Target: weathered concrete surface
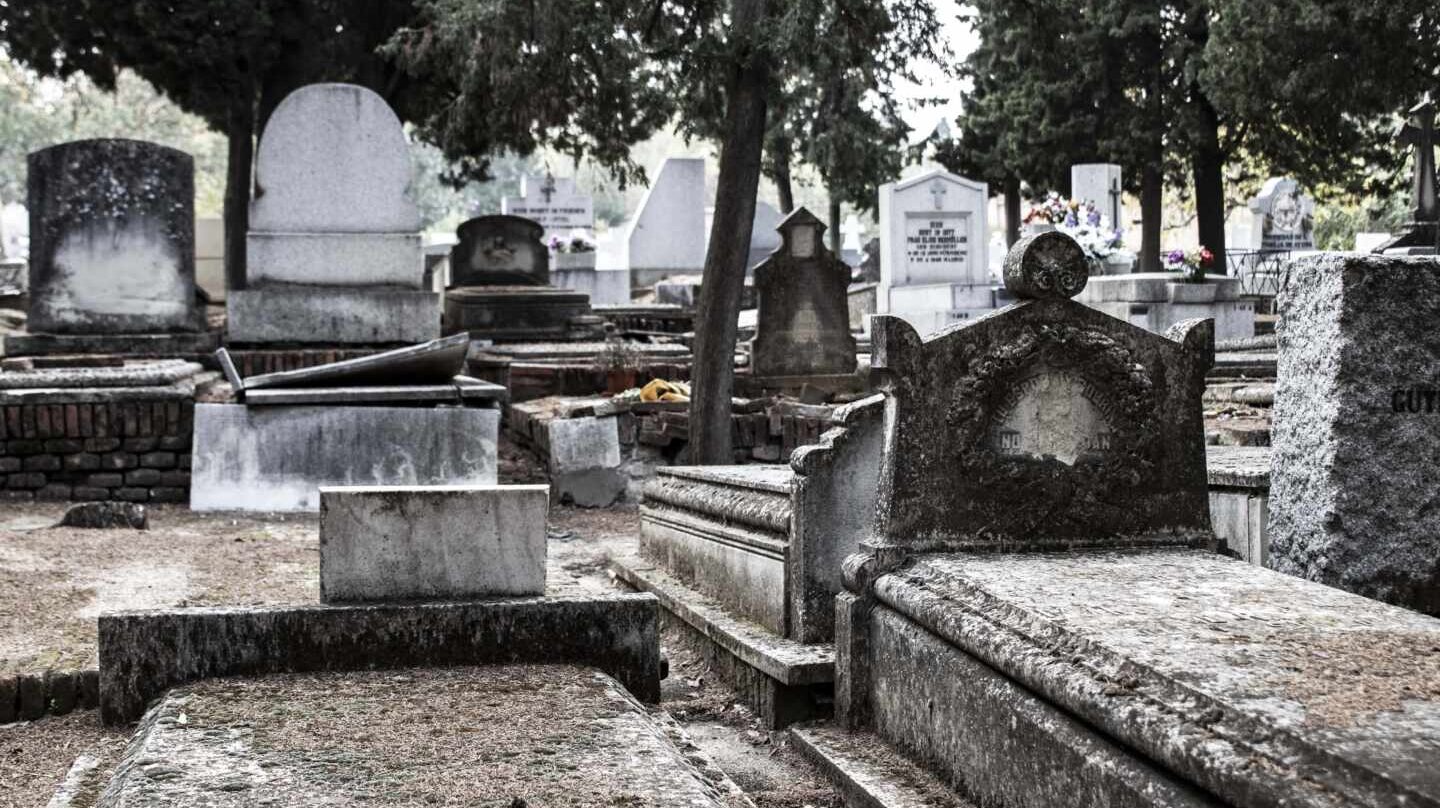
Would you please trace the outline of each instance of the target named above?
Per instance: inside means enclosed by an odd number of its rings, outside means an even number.
[[[736,786],[700,753],[675,724],[653,716],[606,674],[585,666],[533,665],[338,674],[289,675],[213,681],[184,687],[166,696],[146,717],[98,805],[116,807],[196,805],[239,808],[262,804],[299,807],[348,805],[399,806],[446,804],[485,806],[630,805],[683,808],[749,805]]]
[[[366,344],[411,343],[435,339],[440,336],[439,295],[431,292],[381,287],[332,287],[285,285],[234,290],[227,297],[227,334],[229,343],[289,343]]]
[[[104,334],[202,330],[203,322],[195,303],[194,198],[193,161],[188,153],[137,140],[99,139],[60,144],[30,154],[28,160],[28,208],[30,216],[29,330],[45,333]]]
[[[871,808],[974,808],[974,804],[960,796],[930,773],[895,751],[882,740],[868,732],[848,732],[826,722],[790,727],[788,734],[795,747],[833,781],[845,797],[846,804]]]
[[[457,376],[450,385],[413,385],[346,387],[289,388],[246,390],[245,403],[250,406],[299,405],[335,405],[389,403],[399,406],[412,406],[424,404],[497,406],[508,394],[507,389],[500,385]]]
[[[1209,535],[1201,397],[1211,358],[1211,330],[1207,321],[1184,322],[1168,338],[1152,334],[1066,299],[1023,300],[997,313],[923,339],[901,318],[874,317],[872,366],[887,393],[887,447],[880,478],[879,532],[888,539],[918,549],[928,546],[1004,546],[1044,541],[1062,544],[1173,531],[1179,541]]]
[[[371,601],[541,595],[545,588],[546,526],[549,492],[545,485],[517,486],[429,486],[325,487],[320,488],[320,595],[322,602]]]
[[[247,237],[247,282],[258,285],[291,283],[318,286],[389,286],[417,290],[422,287],[423,265],[420,233],[272,233],[251,231]]]
[[[96,388],[135,387],[169,385],[204,372],[204,368],[197,363],[178,360],[160,360],[147,362],[135,362],[122,367],[84,367],[22,371],[7,371],[0,374],[0,390],[54,388]]]
[[[1207,450],[1207,475],[1209,484],[1210,514],[1214,532],[1227,551],[1248,562],[1265,566],[1269,556],[1268,520],[1269,516],[1271,448],[1267,447],[1244,447],[1210,446]]]
[[[191,506],[195,510],[313,511],[319,508],[319,487],[326,485],[492,485],[496,482],[499,411],[491,409],[364,406],[273,406],[250,408],[242,405],[198,404],[195,413]]]
[[[1440,466],[1433,461],[1440,448],[1440,334],[1433,326],[1440,314],[1440,264],[1435,259],[1326,254],[1293,263],[1290,282],[1280,300],[1279,354],[1274,413],[1271,517],[1272,565],[1275,569],[1432,614],[1440,614],[1440,512],[1435,507],[1435,491],[1440,488]]]
[[[351,386],[445,384],[464,372],[469,340],[462,334],[393,350],[302,369],[255,375],[244,380],[245,390],[302,387],[344,387]]]
[[[1032,554],[938,554],[917,557],[875,582],[874,594],[886,608],[876,610],[872,623],[893,628],[869,637],[874,715],[887,736],[918,744],[944,743],[965,733],[936,733],[916,686],[953,689],[935,707],[978,697],[969,676],[933,675],[940,660],[959,665],[971,655],[1051,706],[1062,709],[1144,758],[1234,805],[1440,805],[1440,620],[1200,551],[1158,550]],[[919,626],[937,637],[931,651],[919,650]],[[1013,699],[983,710],[1018,710]],[[945,757],[953,767],[967,766],[958,752]],[[906,636],[898,627],[907,620],[918,626]],[[926,681],[907,683],[906,668]]]
[[[847,293],[851,268],[827,249],[822,238],[826,225],[803,207],[786,217],[777,228],[783,239],[780,247],[753,270],[759,314],[752,354],[752,372],[758,376],[782,376],[812,374],[843,374],[853,372],[856,366],[855,341],[849,329]]]
[[[623,470],[617,422],[614,417],[553,418],[547,425],[549,457],[547,463],[552,495],[557,502],[568,502],[581,507],[606,507],[616,502],[626,492],[628,477]]]
[[[109,724],[139,719],[149,701],[175,685],[229,675],[514,663],[575,663],[595,666],[615,678],[642,702],[659,701],[658,601],[650,594],[598,597],[564,597],[437,603],[257,608],[195,608],[166,611],[108,613],[99,618],[99,656],[102,718]]]
[[[112,356],[165,357],[210,354],[219,347],[219,334],[214,332],[196,333],[144,334],[10,334],[3,337],[4,354],[11,357],[92,354],[103,354]]]

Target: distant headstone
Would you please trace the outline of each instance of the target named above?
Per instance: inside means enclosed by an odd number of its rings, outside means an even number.
[[[1080,202],[1091,202],[1108,219],[1110,228],[1123,228],[1122,187],[1122,171],[1120,165],[1104,163],[1071,165],[1071,198]]]
[[[1250,210],[1259,217],[1263,217],[1261,248],[1269,250],[1311,250],[1315,248],[1312,234],[1314,203],[1309,196],[1303,195],[1297,182],[1290,178],[1276,177],[1266,181],[1261,191],[1249,204]]]
[[[664,162],[630,224],[628,236],[628,261],[633,283],[646,286],[667,275],[697,273],[703,270],[707,235],[705,209],[707,202],[704,160],[699,158],[669,158]]]
[[[987,186],[937,169],[902,182],[884,184],[880,190],[881,276],[878,303],[881,312],[903,316],[925,334],[980,314],[995,306],[988,276]]]
[[[256,195],[249,212],[247,289],[231,291],[227,298],[228,329],[231,342],[385,343],[421,341],[439,336],[439,303],[437,295],[424,290],[419,211],[409,193],[412,169],[408,143],[398,118],[381,97],[367,88],[345,84],[315,84],[298,89],[285,98],[270,117],[256,154]],[[316,318],[306,324],[306,313]]]
[[[749,273],[773,252],[781,246],[781,240],[778,231],[778,227],[785,217],[773,205],[763,201],[757,201],[752,225],[750,249],[746,268]]]
[[[1270,512],[1271,564],[1275,569],[1440,616],[1440,512],[1433,507],[1440,476],[1434,457],[1440,450],[1440,338],[1433,325],[1440,319],[1440,276],[1435,259],[1391,256],[1324,254],[1293,263],[1289,283],[1282,292],[1274,415]]]
[[[520,195],[516,197],[507,196],[502,198],[501,207],[502,214],[534,220],[545,232],[563,234],[576,229],[594,229],[594,205],[592,196],[579,190],[573,178],[557,178],[548,171],[544,176],[524,175],[520,181]]]
[[[473,218],[461,224],[457,230],[459,241],[451,250],[451,286],[524,285],[544,286],[549,283],[549,251],[542,239],[544,228],[539,222],[513,215],[492,215]]]
[[[224,263],[224,223],[221,217],[202,217],[195,220],[195,252],[197,284],[204,290],[209,300],[213,302],[221,302],[225,299],[227,290]]]
[[[29,277],[30,299],[29,329],[33,332],[64,334],[120,334],[199,330],[204,326],[195,299],[194,204],[193,159],[182,151],[135,140],[105,139],[68,142],[32,153],[28,159],[28,204],[31,221]]]
[[[1412,217],[1400,234],[1376,247],[1375,252],[1392,252],[1396,254],[1433,254],[1440,250],[1440,193],[1435,160],[1435,149],[1440,143],[1436,122],[1436,106],[1428,95],[1410,111],[1411,118],[1398,129],[1397,139],[1401,144],[1412,147],[1415,154],[1412,163]]]
[[[863,257],[860,267],[860,281],[874,283],[879,282],[881,273],[880,266],[881,240],[877,237],[872,237],[862,247]]]
[[[781,247],[756,268],[754,282],[759,303],[757,327],[753,353],[753,373],[757,376],[785,376],[852,373],[856,366],[855,341],[849,327],[847,293],[851,269],[825,246],[823,235],[827,226],[803,207],[784,219],[777,228],[782,240]]]

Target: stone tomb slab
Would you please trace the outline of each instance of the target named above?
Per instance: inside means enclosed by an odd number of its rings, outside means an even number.
[[[378,287],[336,287],[279,285],[231,291],[227,298],[227,336],[230,344],[261,344],[272,343],[366,345],[422,342],[440,337],[440,296],[436,293],[409,289]]]
[[[251,376],[243,381],[246,391],[266,388],[363,386],[367,385],[444,384],[463,372],[469,341],[463,334],[380,353],[307,368]]]
[[[875,581],[875,597],[893,611],[870,629],[878,660],[911,659],[910,651],[884,657],[891,633],[903,630],[892,614],[923,628],[1022,686],[1039,699],[1080,718],[1096,731],[1232,805],[1440,805],[1440,621],[1203,551],[1158,550],[1071,553],[939,554],[920,556]],[[933,732],[942,715],[925,713],[930,683],[887,661],[871,668],[881,734],[907,739],[912,752],[936,760],[990,797],[1019,776],[1006,762],[979,776],[961,733]],[[984,713],[963,717],[965,700],[934,699],[957,712],[942,719],[985,723]],[[1061,769],[1054,773],[1079,793],[1092,775],[1069,775]],[[917,732],[911,721],[922,720],[929,731]],[[1151,770],[1157,787],[1169,779]]]
[[[331,485],[493,485],[496,481],[499,411],[490,408],[286,405],[261,407],[227,404],[197,404],[190,506],[195,510],[314,511],[319,507],[319,487]]]
[[[476,598],[480,597],[542,595],[545,589],[546,527],[549,488],[543,485],[516,486],[409,486],[321,487],[320,492],[320,595],[322,602]]]
[[[698,808],[740,804],[740,790],[701,754],[672,721],[650,714],[618,682],[596,669],[581,665],[509,665],[489,667],[290,675],[212,681],[180,688],[164,697],[146,716],[102,800],[102,805],[206,805],[215,808],[247,808],[260,802],[297,808],[362,804],[381,808],[431,804],[491,806],[642,805],[657,808]]]

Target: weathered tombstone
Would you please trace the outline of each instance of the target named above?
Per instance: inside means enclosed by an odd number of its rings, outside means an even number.
[[[759,304],[758,319],[752,354],[753,372],[755,376],[787,376],[852,373],[856,366],[855,340],[849,329],[847,294],[851,269],[825,247],[823,236],[827,226],[802,206],[776,227],[781,237],[781,246],[756,268],[754,281]]]
[[[875,283],[879,282],[881,273],[880,264],[881,240],[877,237],[873,237],[864,244],[862,250],[863,256],[860,267],[860,278],[861,282]]]
[[[1438,145],[1435,104],[1428,95],[1410,111],[1412,117],[1398,130],[1397,139],[1401,144],[1412,146],[1415,152],[1412,168],[1412,217],[1401,233],[1376,247],[1374,251],[1379,253],[1412,254],[1434,254],[1440,251],[1440,204],[1435,157],[1435,150]]]
[[[1093,203],[1102,215],[1106,217],[1111,228],[1122,228],[1123,224],[1121,166],[1116,164],[1097,163],[1095,164],[1077,164],[1071,166],[1071,198],[1078,201]]]
[[[1310,197],[1302,193],[1297,182],[1291,178],[1273,177],[1266,181],[1260,193],[1249,202],[1249,208],[1261,222],[1261,250],[1310,250],[1315,248],[1312,234],[1314,203]]]
[[[272,115],[261,138],[256,157],[256,195],[250,211],[247,288],[227,295],[229,341],[248,344],[280,342],[366,344],[424,341],[439,336],[439,296],[424,290],[419,212],[409,194],[412,170],[408,143],[398,118],[381,97],[366,88],[345,84],[317,84],[299,88],[284,99]]]
[[[879,214],[882,249],[878,311],[902,316],[925,334],[978,315],[995,307],[988,275],[987,185],[937,170],[897,183],[887,183],[880,188]]]
[[[501,214],[528,219],[535,222],[547,233],[563,236],[574,230],[591,230],[594,226],[594,198],[578,189],[573,178],[557,178],[547,171],[544,176],[524,175],[520,181],[520,195],[516,197],[506,196],[501,199]]]
[[[1432,506],[1440,475],[1433,456],[1440,448],[1440,341],[1433,326],[1440,314],[1440,266],[1435,259],[1327,254],[1292,263],[1290,284],[1282,291],[1274,417],[1270,516],[1271,564],[1275,569],[1432,614],[1440,614],[1440,515]]]
[[[459,242],[451,251],[451,285],[445,292],[445,325],[447,333],[468,332],[472,338],[505,341],[588,339],[600,336],[603,325],[592,314],[587,294],[550,286],[549,249],[539,240],[544,231],[537,222],[514,216],[480,216],[463,223],[458,230]]]
[[[195,297],[194,210],[193,160],[187,153],[155,144],[134,140],[104,139],[64,143],[29,155],[28,205],[30,216],[30,331],[57,334],[130,334],[199,330],[204,327]]]
[[[699,158],[667,158],[628,226],[628,262],[632,283],[639,286],[649,286],[669,275],[699,273],[704,267],[707,233],[705,207],[707,202],[704,160]]]
[[[451,249],[451,286],[520,285],[546,286],[549,282],[549,252],[542,240],[545,229],[540,222],[514,215],[472,217],[457,228],[458,243]]]
[[[1021,806],[1422,805],[1440,801],[1440,747],[1433,742],[1440,621],[1217,555],[1208,514],[1201,398],[1213,356],[1212,330],[1203,319],[1179,324],[1166,336],[1152,334],[1068,300],[1087,282],[1083,252],[1062,233],[1045,233],[1020,240],[1005,262],[1006,285],[1019,301],[994,315],[925,339],[896,317],[874,320],[874,368],[884,379],[887,413],[875,536],[845,561],[836,614],[836,712],[849,749],[883,741],[926,766],[976,804]],[[1432,264],[1426,281],[1411,279],[1409,291],[1431,299],[1440,294]],[[834,753],[831,737],[801,728],[800,744]],[[1303,294],[1317,305],[1336,296],[1333,289]],[[1387,404],[1391,391],[1376,384],[1370,394]],[[1399,489],[1405,477],[1391,473],[1383,483]],[[1437,369],[1421,363],[1417,369],[1428,380]]]

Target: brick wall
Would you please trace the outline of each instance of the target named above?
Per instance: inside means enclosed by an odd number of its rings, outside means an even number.
[[[4,405],[0,428],[0,498],[11,500],[121,500],[135,502],[187,502],[189,495],[194,399],[187,397],[93,400],[93,393],[76,401],[55,401],[62,393],[51,393],[46,401]]]

